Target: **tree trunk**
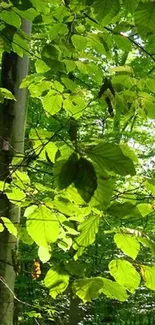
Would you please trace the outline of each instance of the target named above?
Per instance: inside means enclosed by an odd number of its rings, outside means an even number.
[[[5,183],[9,183],[11,179],[9,169],[12,159],[15,154],[24,152],[24,140],[26,116],[26,109],[27,93],[25,89],[18,89],[22,80],[28,73],[29,60],[27,56],[19,58],[15,52],[8,53],[4,52],[2,59],[2,69],[1,86],[11,91],[14,95],[16,99],[16,102],[11,100],[5,100],[3,104],[1,104],[0,111],[0,181],[5,181]],[[0,325],[13,325],[14,301],[14,295],[15,273],[13,260],[13,256],[17,251],[17,241],[15,237],[9,234],[7,230],[0,233]],[[20,209],[12,205],[7,198],[5,194],[1,190],[0,199],[0,216],[7,216],[14,224],[18,224],[20,220]],[[27,34],[31,34],[31,23],[23,19],[22,28]]]
[[[79,304],[80,301],[78,297],[73,297],[73,294],[71,290],[70,295],[70,301],[69,318],[69,325],[78,325],[81,319],[80,315]]]

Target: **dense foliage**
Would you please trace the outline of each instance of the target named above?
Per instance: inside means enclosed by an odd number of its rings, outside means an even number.
[[[30,324],[31,318],[36,320],[36,324],[52,323],[63,324],[83,324],[101,324],[123,319],[123,307],[128,318],[130,313],[126,304],[135,304],[134,316],[143,303],[144,314],[148,312],[147,304],[152,307],[151,294],[147,289],[155,290],[155,274],[154,255],[155,249],[154,226],[154,200],[155,192],[154,159],[155,75],[155,2],[148,0],[69,0],[37,0],[23,1],[13,0],[8,2],[0,1],[0,52],[16,52],[21,59],[25,54],[31,58],[30,74],[22,81],[21,88],[27,88],[29,92],[28,114],[25,141],[25,155],[17,152],[10,165],[11,183],[0,181],[0,189],[13,204],[21,207],[23,216],[18,227],[5,217],[1,217],[0,232],[6,227],[10,233],[19,237],[20,242],[17,272],[16,296],[17,304],[16,309],[17,319],[23,324]],[[30,40],[21,29],[22,18],[33,21],[33,31]],[[0,88],[1,103],[6,98],[14,100],[13,95],[6,89]],[[39,261],[41,261],[41,276],[40,271]],[[35,270],[31,271],[33,263]],[[76,309],[78,314],[75,321]],[[104,311],[100,312],[104,304]]]

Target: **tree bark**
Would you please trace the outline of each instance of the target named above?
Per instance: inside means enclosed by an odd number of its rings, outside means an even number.
[[[73,297],[73,294],[71,290],[70,292],[70,301],[69,318],[69,325],[78,325],[81,319],[81,317],[79,307],[79,303],[80,301],[78,297]]]
[[[9,169],[13,156],[19,153],[24,153],[24,139],[25,133],[27,93],[25,89],[19,89],[22,79],[28,74],[29,60],[27,56],[20,58],[15,52],[8,53],[4,52],[2,59],[2,69],[1,86],[11,91],[14,95],[16,99],[16,102],[11,100],[4,100],[4,103],[0,107],[0,181],[7,183],[11,182],[11,177]],[[14,268],[13,256],[17,251],[17,241],[15,237],[9,234],[7,229],[0,234],[0,325],[13,325],[14,301],[15,269]],[[4,216],[10,219],[14,224],[18,224],[20,220],[20,208],[14,206],[10,203],[5,194],[1,190],[0,195],[0,216]],[[31,31],[31,23],[23,19],[22,28],[24,32],[30,35]]]

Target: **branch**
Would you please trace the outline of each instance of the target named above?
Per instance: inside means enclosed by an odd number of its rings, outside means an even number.
[[[154,63],[155,61],[154,54],[152,54],[149,52],[142,46],[138,43],[132,39],[132,37],[125,35],[122,33],[116,32],[112,29],[108,27],[100,25],[96,20],[88,15],[89,14],[84,13],[85,18],[86,17],[93,22],[100,26],[114,35],[118,35],[122,37],[126,38],[140,50],[143,52],[153,60]]]

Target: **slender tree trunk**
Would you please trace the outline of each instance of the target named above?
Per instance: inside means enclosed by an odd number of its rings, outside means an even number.
[[[9,169],[12,159],[15,154],[24,152],[24,140],[26,116],[26,109],[27,93],[25,89],[18,89],[23,78],[27,75],[29,63],[28,57],[19,58],[15,52],[8,53],[4,52],[2,60],[2,69],[1,86],[11,91],[14,95],[16,99],[16,102],[11,100],[5,100],[0,109],[0,181],[5,181],[5,183],[9,183],[11,179]],[[13,260],[13,256],[17,251],[17,241],[15,237],[9,234],[7,230],[6,230],[0,234],[0,325],[13,325],[14,301],[14,295],[15,273]],[[0,216],[7,216],[13,223],[18,224],[20,220],[20,209],[12,205],[7,198],[5,194],[1,190],[0,195]],[[22,28],[27,34],[31,34],[31,23],[23,19]]]
[[[78,325],[81,319],[80,315],[79,304],[80,301],[78,297],[73,297],[73,293],[71,291],[70,294],[70,303],[69,318],[69,325]]]

